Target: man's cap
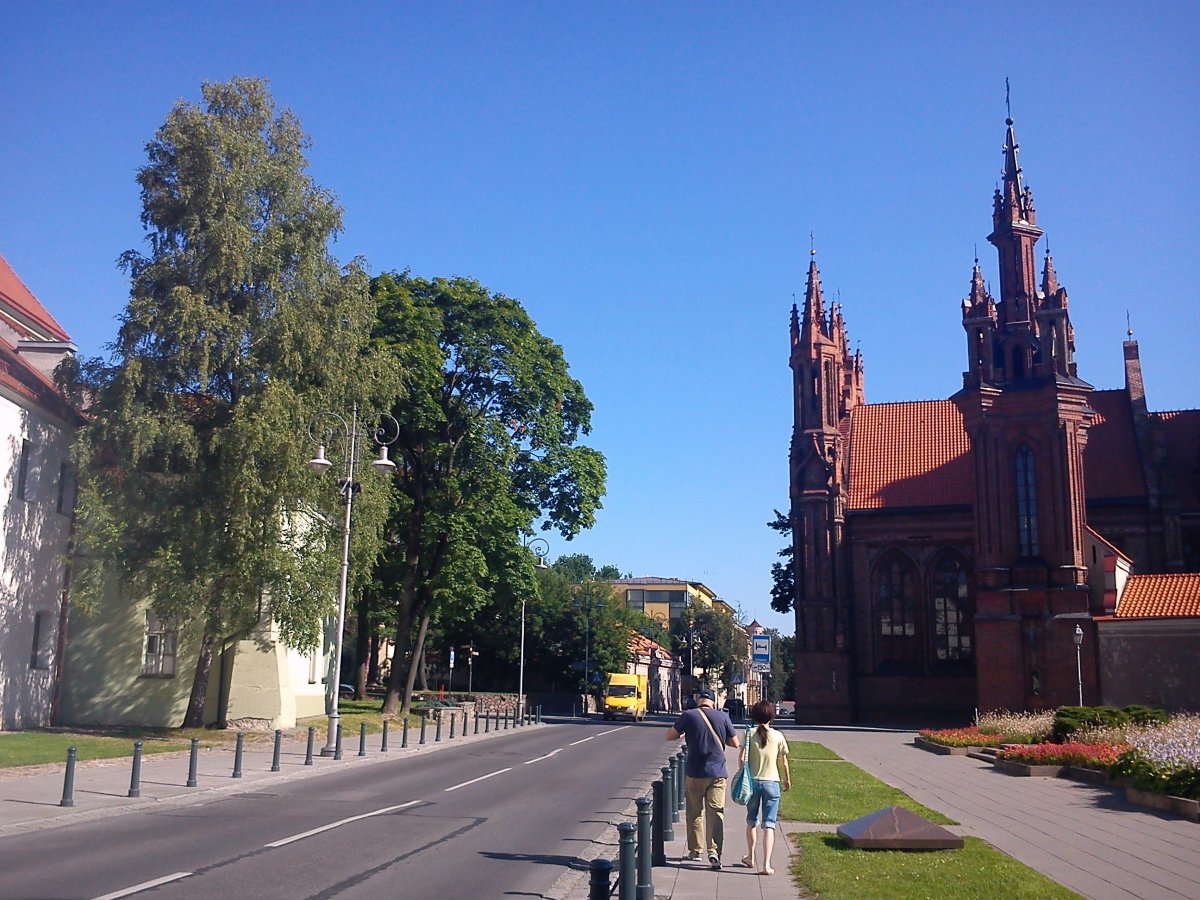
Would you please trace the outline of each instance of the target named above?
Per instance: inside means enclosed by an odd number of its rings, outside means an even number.
[[[703,699],[707,699],[715,701],[715,694],[709,687],[702,687],[697,693],[698,698]]]

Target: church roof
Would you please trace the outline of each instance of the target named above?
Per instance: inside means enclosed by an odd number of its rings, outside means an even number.
[[[1172,489],[1178,492],[1181,504],[1186,509],[1200,508],[1200,410],[1182,410],[1153,413],[1154,417],[1161,423],[1165,446],[1169,449],[1165,463],[1166,471]]]
[[[969,442],[959,409],[949,400],[860,405],[852,411],[850,431],[849,508],[855,510],[957,505],[968,505],[974,503],[974,479]]]
[[[1200,617],[1200,573],[1133,575],[1128,579],[1114,615],[1115,619],[1178,617]]]
[[[70,341],[70,337],[24,284],[1,254],[0,256],[0,319],[22,339],[45,341]]]
[[[1084,452],[1084,472],[1086,496],[1089,501],[1145,497],[1146,488],[1139,456],[1129,399],[1125,389],[1094,391],[1088,396],[1088,403],[1097,414],[1088,432],[1087,442]]]

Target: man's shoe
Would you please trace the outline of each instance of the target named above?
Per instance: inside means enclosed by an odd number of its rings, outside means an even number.
[[[689,852],[686,858],[690,861],[700,861],[702,857],[700,851],[693,851]]]
[[[708,856],[710,865],[713,870],[721,870],[721,862],[720,858],[717,854],[713,853]]]

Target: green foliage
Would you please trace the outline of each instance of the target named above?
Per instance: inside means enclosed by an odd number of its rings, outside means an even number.
[[[187,721],[197,725],[214,642],[250,630],[260,618],[265,595],[285,641],[301,648],[317,643],[321,616],[331,610],[336,590],[336,545],[309,512],[325,507],[335,522],[337,493],[306,470],[305,425],[315,408],[346,408],[374,383],[373,373],[360,360],[372,318],[366,277],[356,265],[342,272],[326,246],[341,228],[341,209],[306,173],[308,141],[293,113],[277,110],[264,82],[250,79],[203,85],[204,105],[179,101],[147,147],[148,161],[138,174],[149,251],[123,254],[132,290],[109,361],[92,360],[62,375],[69,390],[90,397],[90,423],[80,434],[81,475],[77,540],[84,551],[73,586],[75,598],[84,609],[100,602],[111,574],[121,579],[123,596],[151,598],[159,615],[178,617],[185,635],[191,622],[205,635]],[[372,556],[377,524],[366,514],[357,520],[360,554]]]
[[[694,604],[687,607],[672,625],[673,652],[702,671],[701,680],[715,686],[719,683],[726,686],[731,685],[734,672],[742,670],[749,656],[745,636],[732,617],[724,608]]]
[[[1059,708],[1055,714],[1051,738],[1055,743],[1062,743],[1069,740],[1079,731],[1106,728],[1118,728],[1132,723],[1139,724],[1166,723],[1167,715],[1165,711],[1137,705],[1120,709],[1106,706],[1091,707],[1065,706]]]
[[[536,597],[532,558],[520,541],[538,520],[567,539],[592,524],[604,490],[605,467],[602,455],[579,442],[590,429],[591,403],[569,371],[560,347],[540,333],[519,302],[464,278],[425,280],[405,272],[381,275],[371,282],[378,313],[373,338],[380,357],[398,364],[406,374],[390,405],[401,427],[393,454],[399,466],[390,518],[391,543],[376,579],[389,587],[383,600],[391,606],[399,660],[403,660],[415,628],[417,635],[411,658],[419,660],[425,628],[441,618],[448,634],[469,618],[519,623],[519,600]],[[395,666],[389,689],[389,709],[403,692],[407,704],[416,670]],[[506,608],[488,611],[493,602]]]
[[[1136,748],[1122,754],[1112,769],[1112,775],[1119,777],[1126,777],[1132,780],[1133,786],[1139,790],[1196,800],[1200,800],[1200,767],[1192,766],[1165,765],[1150,759],[1145,753]]]
[[[786,514],[774,509],[774,517],[767,525],[786,539],[786,543],[777,553],[779,560],[773,563],[771,569],[772,580],[771,599],[771,608],[780,613],[785,613],[794,608],[795,570],[793,558],[792,529],[790,517]]]

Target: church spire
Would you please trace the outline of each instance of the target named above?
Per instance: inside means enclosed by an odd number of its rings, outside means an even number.
[[[1047,245],[1044,261],[1042,280],[1042,293],[1047,302],[1054,298],[1058,291],[1059,287],[1055,270],[1053,265],[1054,264]]]
[[[818,335],[828,336],[824,296],[819,273],[815,259],[815,250],[811,250],[804,305],[802,330],[806,338],[810,341]]]

